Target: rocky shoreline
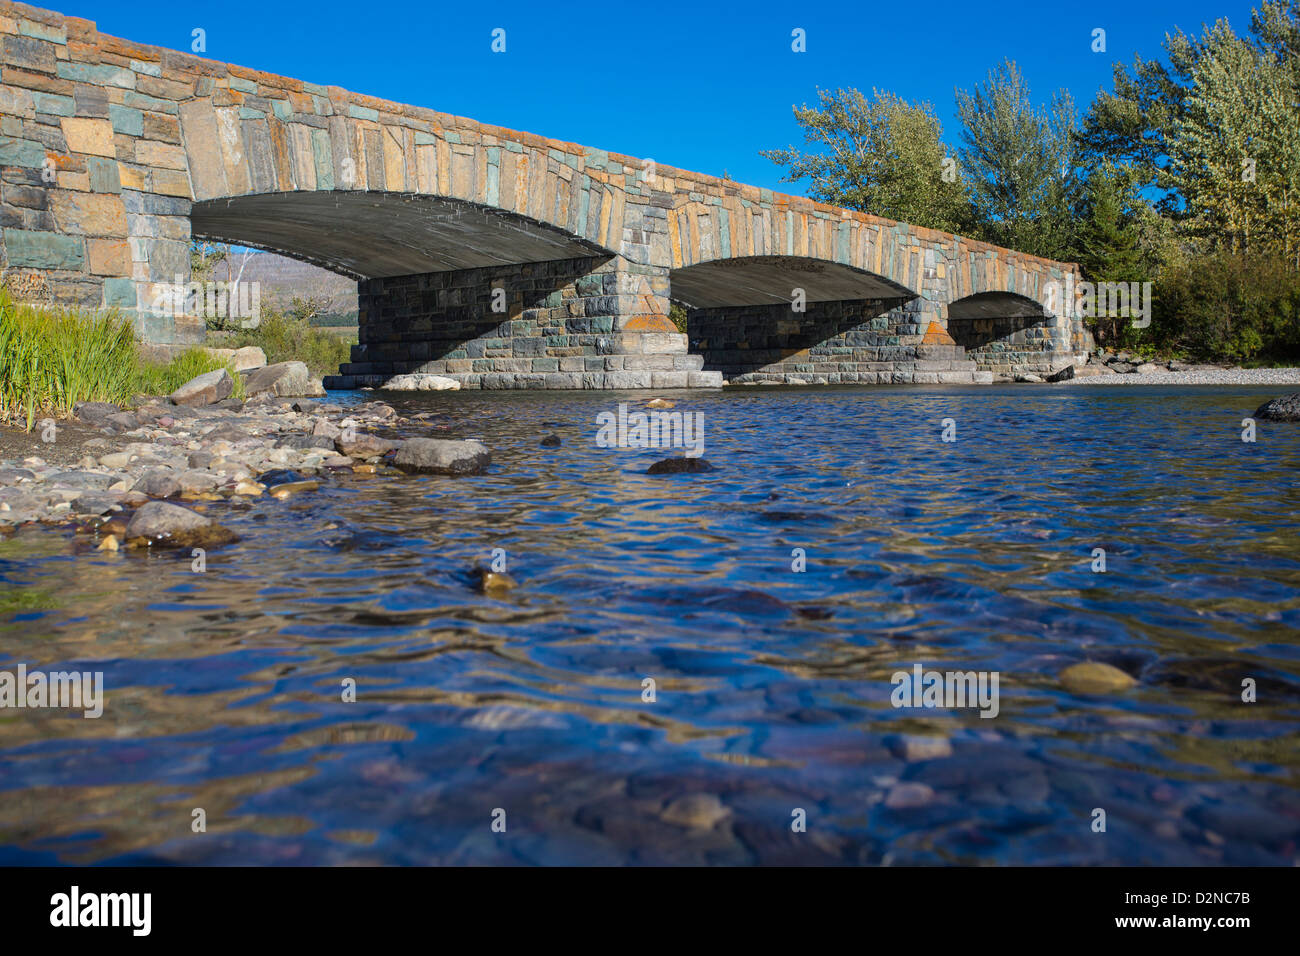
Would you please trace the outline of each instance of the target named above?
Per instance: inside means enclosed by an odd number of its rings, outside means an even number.
[[[1059,383],[1064,382],[1106,385],[1300,385],[1300,368],[1248,368],[1210,364],[1196,364],[1177,361],[1150,361],[1123,351],[1108,353],[1094,360],[1066,366],[1048,375],[1022,374],[1014,376],[1014,382],[1039,383]]]
[[[243,402],[230,397],[229,374],[220,371],[196,378],[168,396],[144,396],[130,409],[106,403],[78,403],[71,422],[46,421],[35,430],[51,453],[0,462],[0,536],[32,522],[67,526],[96,535],[98,549],[207,546],[234,540],[234,536],[201,512],[213,501],[242,506],[266,494],[281,499],[314,490],[331,478],[420,472],[448,475],[477,474],[490,465],[490,452],[478,442],[424,437],[400,438],[398,430],[447,429],[426,412],[406,419],[380,400],[345,408],[328,400],[279,394],[272,387]],[[292,389],[304,382],[295,368],[278,379]]]

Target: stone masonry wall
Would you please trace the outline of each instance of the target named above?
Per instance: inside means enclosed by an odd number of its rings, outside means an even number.
[[[980,370],[990,372],[997,377],[1011,377],[1020,373],[1048,374],[1074,361],[1074,352],[1060,349],[1061,341],[1050,317],[1028,318],[1019,316],[984,318],[948,318],[947,329],[954,341],[965,347],[967,357],[975,362]]]
[[[469,388],[664,388],[715,387],[722,384],[719,372],[702,372],[703,358],[688,353],[685,334],[635,330],[636,323],[626,321],[627,299],[635,289],[653,284],[646,277],[620,270],[617,260],[575,259],[367,280],[358,284],[360,342],[353,350],[353,361],[327,382],[332,388],[377,385],[394,373],[425,372],[454,378]],[[504,306],[504,312],[493,310],[494,302]]]
[[[794,312],[788,304],[689,310],[688,331],[692,351],[702,355],[706,368],[720,370],[725,380],[738,384],[916,384],[991,382],[991,376],[977,373],[976,363],[965,358],[964,351],[937,332],[927,337],[931,323],[920,300],[859,300],[808,304],[806,312]]]

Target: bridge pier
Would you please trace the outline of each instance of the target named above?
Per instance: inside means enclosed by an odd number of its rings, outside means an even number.
[[[363,280],[358,284],[359,342],[338,376],[326,378],[327,388],[377,387],[394,374],[420,372],[457,379],[464,388],[507,389],[613,389],[719,387],[723,379],[718,371],[703,372],[703,358],[688,353],[686,335],[678,332],[668,317],[667,270],[631,263],[621,257],[595,256]]]
[[[691,349],[702,356],[707,368],[717,370],[732,384],[977,384],[991,381],[943,331],[929,300],[896,298],[808,303],[805,312],[795,312],[786,304],[694,309],[687,314]]]

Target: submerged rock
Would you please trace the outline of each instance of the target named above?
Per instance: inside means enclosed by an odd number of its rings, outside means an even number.
[[[1259,407],[1253,417],[1257,419],[1279,421],[1300,421],[1300,393],[1291,393],[1270,400]]]
[[[559,447],[563,444],[561,439],[557,434],[552,434],[542,439],[541,443],[541,447],[550,448]]]
[[[708,461],[702,458],[681,457],[665,459],[651,465],[645,474],[653,475],[683,473],[698,473],[709,472],[717,470]]]
[[[297,494],[308,491],[317,490],[321,484],[315,480],[302,480],[277,484],[270,490],[270,494],[274,497],[282,500]]]
[[[129,543],[137,546],[178,547],[208,546],[238,540],[233,533],[199,514],[181,506],[168,503],[155,501],[142,505],[133,515],[125,530],[125,537]]]
[[[1069,666],[1059,674],[1059,678],[1064,687],[1072,693],[1085,694],[1098,694],[1126,690],[1138,682],[1131,675],[1111,665],[1093,661],[1086,661]]]
[[[669,803],[660,814],[660,818],[666,822],[686,829],[708,830],[731,815],[731,811],[716,795],[707,793],[693,793],[678,798]]]
[[[466,475],[482,473],[492,461],[488,449],[478,441],[420,438],[415,438],[407,441],[400,447],[393,461],[398,468],[408,472],[422,472],[451,475]],[[344,454],[350,454],[345,448],[339,447]]]
[[[471,576],[476,590],[486,594],[502,594],[514,588],[517,584],[511,576],[503,572],[497,572],[478,566],[471,571]]]

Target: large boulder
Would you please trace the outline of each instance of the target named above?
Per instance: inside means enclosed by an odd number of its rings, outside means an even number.
[[[1076,368],[1072,363],[1046,376],[1044,380],[1050,383],[1055,383],[1067,381],[1076,377]]]
[[[184,507],[164,502],[155,501],[144,504],[134,513],[125,530],[125,537],[128,545],[162,547],[183,547],[206,546],[238,540],[233,533],[203,516]]]
[[[443,390],[458,390],[462,387],[459,381],[447,377],[424,373],[399,374],[387,380],[380,388],[387,390],[408,391]]]
[[[222,348],[205,348],[205,352],[225,362],[236,372],[254,370],[266,366],[267,362],[266,355],[260,347],[252,346],[247,346],[236,349]]]
[[[477,474],[486,469],[492,459],[487,448],[478,441],[419,438],[414,438],[406,441],[398,450],[393,460],[394,465],[405,471],[453,475]]]
[[[210,405],[227,398],[232,394],[234,385],[232,377],[225,368],[199,375],[177,388],[169,397],[173,404],[187,406],[203,406]]]
[[[320,381],[312,378],[306,364],[296,361],[290,361],[267,366],[245,373],[245,391],[248,398],[264,396],[319,397],[326,394]]]
[[[1272,399],[1260,406],[1253,417],[1257,419],[1279,421],[1300,421],[1300,393],[1292,393]]]

